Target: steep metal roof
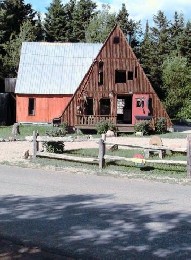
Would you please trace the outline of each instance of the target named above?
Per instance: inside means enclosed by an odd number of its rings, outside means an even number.
[[[97,56],[103,44],[94,43],[96,44],[88,43],[58,43],[36,42],[25,42],[22,44],[20,61],[15,93],[30,94],[73,94],[87,72],[96,56]]]

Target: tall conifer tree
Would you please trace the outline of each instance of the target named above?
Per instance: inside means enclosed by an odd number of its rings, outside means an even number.
[[[46,40],[51,42],[60,41],[64,41],[65,38],[64,35],[65,20],[64,13],[64,8],[62,3],[61,0],[53,0],[49,7],[47,9],[47,13],[44,15],[46,16],[44,21],[45,35]]]

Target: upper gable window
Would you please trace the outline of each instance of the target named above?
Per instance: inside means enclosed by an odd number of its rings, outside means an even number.
[[[133,80],[133,71],[128,71],[128,80]]]
[[[115,73],[115,83],[126,83],[126,71],[124,70],[116,70]]]
[[[138,67],[136,65],[135,70],[135,78],[137,78],[138,71]]]
[[[98,74],[98,85],[103,85],[103,65],[104,65],[103,61],[99,61],[99,66],[97,67],[99,67],[98,71],[99,69]]]
[[[119,36],[115,36],[113,39],[113,43],[116,44],[118,44],[120,40]]]

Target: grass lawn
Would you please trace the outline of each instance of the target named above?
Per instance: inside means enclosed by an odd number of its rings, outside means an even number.
[[[40,135],[45,135],[46,131],[48,131],[56,128],[51,125],[43,125],[33,124],[29,125],[25,124],[21,124],[19,127],[20,131],[20,135],[17,136],[18,139],[24,140],[25,136],[32,136],[33,132],[34,131],[38,131]],[[0,126],[0,138],[9,138],[12,134],[12,126]],[[176,132],[170,133],[169,131],[169,133],[158,135],[162,138],[170,138],[174,139],[179,138],[186,138],[187,135],[183,133]],[[129,133],[131,134],[121,134],[118,136],[129,137],[135,137],[134,133]],[[144,136],[144,138],[151,138],[151,135],[147,136]],[[98,137],[96,134],[95,137]]]

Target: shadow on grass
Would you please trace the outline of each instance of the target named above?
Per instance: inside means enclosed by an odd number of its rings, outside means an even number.
[[[11,234],[25,242],[51,248],[62,254],[68,255],[77,259],[163,259],[187,259],[190,257],[191,229],[190,215],[174,211],[175,212],[152,213],[152,208],[155,203],[151,202],[144,204],[121,204],[113,203],[113,195],[75,195],[39,198],[20,196],[3,196],[0,200],[1,211],[0,220],[0,228],[2,233],[6,235]],[[162,201],[159,203],[168,205],[169,201]]]

